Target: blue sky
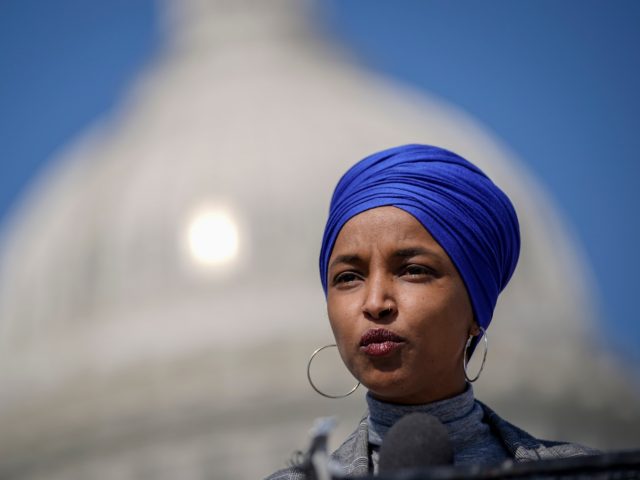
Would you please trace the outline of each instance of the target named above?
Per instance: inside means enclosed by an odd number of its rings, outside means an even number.
[[[136,73],[161,45],[156,1],[150,0],[108,0],[63,0],[52,2],[45,0],[1,0],[0,9],[0,222],[19,198],[28,184],[53,153],[77,134],[90,122],[110,110]]]
[[[640,202],[639,122],[640,102],[640,3],[632,0],[566,0],[418,1],[325,0],[317,3],[323,28],[343,41],[367,66],[442,97],[469,112],[496,134],[524,160],[551,194],[586,251],[604,301],[602,325],[606,340],[640,365],[640,327],[635,300],[640,283],[634,273],[640,270],[640,253],[635,245],[640,232],[640,215],[635,212]],[[94,120],[110,110],[136,73],[162,48],[163,37],[159,28],[159,7],[154,0],[58,0],[2,0],[0,8],[0,222],[18,201],[29,183],[56,151]]]

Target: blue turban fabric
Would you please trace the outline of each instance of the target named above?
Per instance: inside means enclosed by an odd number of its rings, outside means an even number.
[[[349,169],[338,182],[331,201],[328,221],[325,228],[319,261],[322,284],[326,296],[328,285],[327,279],[329,258],[340,230],[349,219],[362,212],[376,207],[395,206],[414,216],[444,249],[462,277],[472,304],[476,322],[485,329],[489,326],[498,296],[507,284],[516,266],[520,248],[520,240],[518,219],[510,200],[479,168],[452,152],[433,146],[412,144],[396,147],[376,153],[362,160]]]

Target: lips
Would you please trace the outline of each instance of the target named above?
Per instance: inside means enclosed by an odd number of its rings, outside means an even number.
[[[402,337],[389,330],[381,328],[367,330],[362,336],[360,342],[360,347],[363,352],[371,356],[382,356],[390,354],[400,348],[405,343],[405,339]]]

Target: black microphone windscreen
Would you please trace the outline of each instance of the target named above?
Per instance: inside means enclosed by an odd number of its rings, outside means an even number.
[[[449,465],[453,463],[453,451],[446,428],[438,419],[431,415],[424,413],[413,413],[405,416],[392,426],[386,434],[380,450],[379,459],[379,473],[387,473],[403,469],[412,469],[440,465]]]

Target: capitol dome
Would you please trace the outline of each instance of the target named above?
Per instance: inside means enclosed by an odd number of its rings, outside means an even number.
[[[450,149],[480,165],[512,198],[522,223],[523,249],[519,269],[503,296],[491,329],[491,350],[485,372],[476,389],[479,397],[505,406],[526,392],[549,408],[585,392],[591,409],[608,405],[608,392],[594,393],[593,378],[618,388],[606,357],[589,342],[595,304],[587,270],[547,196],[512,153],[476,121],[450,104],[365,71],[312,27],[306,3],[283,0],[277,2],[188,0],[167,3],[168,46],[130,88],[116,112],[92,127],[55,158],[3,230],[0,245],[0,423],[0,470],[22,479],[255,478],[282,466],[293,449],[304,447],[313,418],[337,412],[340,425],[336,440],[352,429],[362,412],[362,393],[336,404],[315,396],[305,381],[306,360],[315,347],[332,342],[316,265],[320,241],[332,188],[349,165],[373,151],[404,143],[430,143]],[[509,418],[542,435],[572,432],[513,407]],[[341,389],[351,381],[344,368],[332,365],[328,388]]]

